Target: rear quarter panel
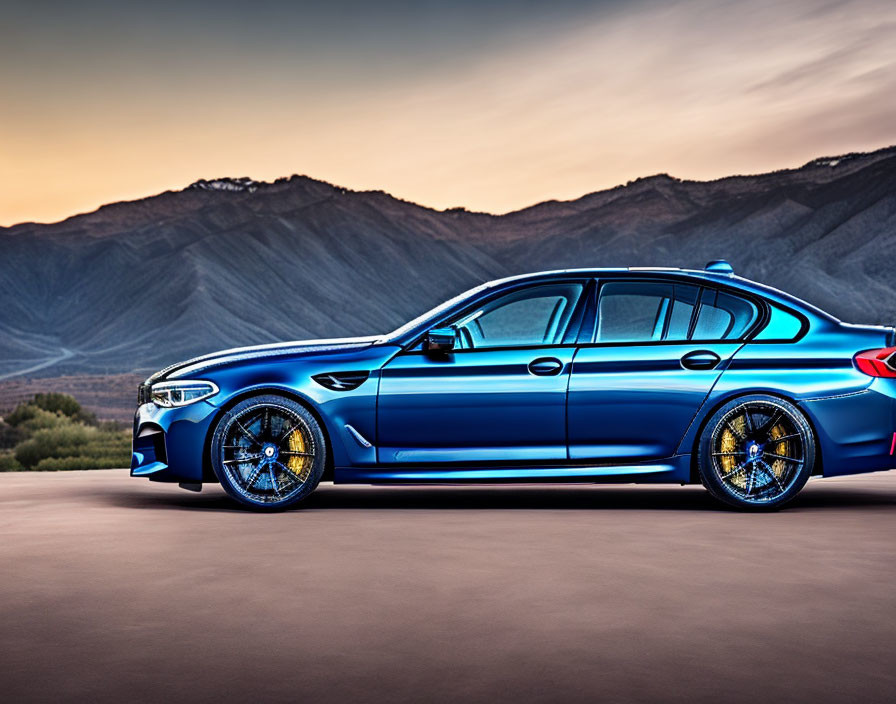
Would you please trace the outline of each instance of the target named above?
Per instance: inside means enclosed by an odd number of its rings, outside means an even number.
[[[852,362],[856,352],[886,345],[887,329],[845,325],[825,320],[813,320],[807,333],[797,342],[748,342],[737,352],[714,386],[679,447],[679,453],[693,453],[703,427],[714,411],[734,397],[755,393],[776,395],[795,402],[808,418],[816,433],[821,461],[816,470],[830,476],[896,468],[896,459],[890,454],[896,422],[896,387],[895,380],[874,379],[858,371]]]

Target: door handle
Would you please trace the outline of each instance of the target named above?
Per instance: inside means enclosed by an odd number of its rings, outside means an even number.
[[[707,350],[696,350],[686,354],[680,359],[680,363],[683,368],[691,370],[709,370],[713,369],[721,362],[721,358],[714,352]]]
[[[549,376],[559,374],[563,368],[562,362],[558,359],[551,357],[542,357],[534,360],[528,364],[528,370],[531,374],[541,376]]]

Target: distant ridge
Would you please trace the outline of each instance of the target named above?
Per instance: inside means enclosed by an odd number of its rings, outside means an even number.
[[[0,301],[0,378],[139,372],[214,349],[308,337],[378,333],[392,328],[460,290],[495,277],[547,268],[638,265],[699,266],[716,257],[730,260],[739,274],[783,288],[851,322],[896,322],[896,146],[869,153],[821,157],[794,169],[699,182],[658,174],[569,201],[549,201],[499,216],[456,208],[440,211],[398,199],[381,191],[354,191],[301,175],[264,182],[245,177],[202,179],[181,190],[114,204],[52,224],[25,223],[0,230]]]

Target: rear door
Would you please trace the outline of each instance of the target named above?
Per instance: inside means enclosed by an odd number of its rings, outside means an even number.
[[[597,314],[594,327],[574,358],[568,397],[569,458],[630,461],[647,460],[673,456],[689,425],[722,372],[760,316],[756,302],[713,287],[676,281],[622,278],[600,281],[596,303]]]

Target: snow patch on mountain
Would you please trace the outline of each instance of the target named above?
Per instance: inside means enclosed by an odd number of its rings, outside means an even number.
[[[266,185],[247,177],[227,177],[210,180],[201,179],[191,184],[186,188],[190,190],[225,191],[234,192],[245,192],[254,193],[260,185]]]
[[[867,154],[861,153],[850,153],[846,154],[834,156],[821,157],[807,163],[806,166],[811,167],[835,167],[845,162],[854,160],[860,157],[868,156]]]

